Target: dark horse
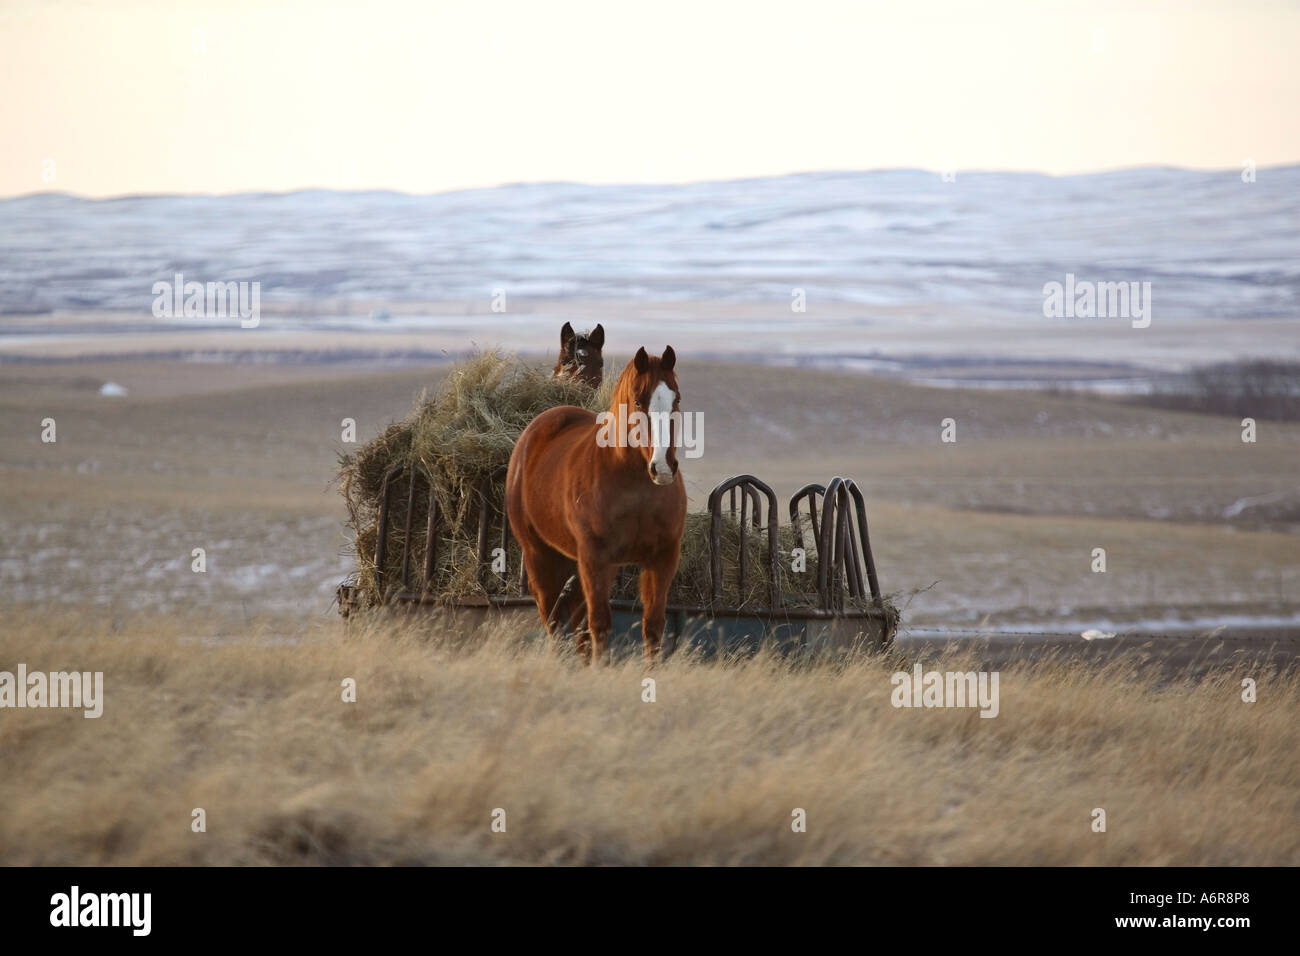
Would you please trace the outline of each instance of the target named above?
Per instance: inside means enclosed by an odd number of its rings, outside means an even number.
[[[558,359],[553,373],[555,378],[569,378],[581,381],[594,388],[598,388],[602,384],[604,331],[600,324],[586,334],[576,334],[570,323],[566,321],[561,331],[561,344]]]
[[[688,499],[677,464],[673,416],[680,402],[673,349],[669,345],[661,357],[648,355],[643,347],[623,371],[614,390],[609,419],[572,405],[553,408],[536,417],[519,437],[511,457],[506,482],[506,507],[511,528],[521,546],[528,580],[541,617],[552,640],[567,627],[576,633],[579,654],[586,659],[589,638],[579,628],[586,613],[592,661],[603,662],[612,621],[609,593],[620,565],[639,564],[644,648],[647,659],[653,661],[662,643],[668,590],[679,561]],[[575,572],[581,585],[581,595],[565,585]],[[663,427],[636,427],[648,417],[664,423]]]

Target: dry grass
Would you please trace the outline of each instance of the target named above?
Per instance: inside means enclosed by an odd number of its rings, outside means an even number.
[[[438,593],[450,598],[483,592],[476,553],[480,492],[499,505],[504,495],[504,472],[519,434],[539,413],[558,406],[573,405],[597,411],[607,408],[613,384],[595,390],[581,382],[554,379],[549,371],[498,350],[481,351],[451,368],[432,395],[423,391],[407,419],[394,423],[358,449],[340,455],[338,480],[345,502],[356,555],[356,583],[367,600],[379,600],[379,580],[376,566],[379,511],[388,476],[393,472],[388,559],[383,569],[385,582],[398,580],[411,472],[399,478],[394,468],[421,466],[435,492],[440,516]],[[417,481],[416,503],[409,518],[413,529],[424,529],[428,517],[427,488]],[[412,564],[422,568],[427,544],[423,534],[411,535]]]
[[[72,711],[8,710],[0,713],[0,864],[586,863],[665,864],[1300,864],[1300,765],[1294,747],[1300,678],[1226,669],[1205,680],[1158,684],[1123,665],[1028,664],[1002,671],[1000,716],[982,720],[974,710],[904,710],[891,708],[889,675],[912,661],[867,656],[799,668],[765,658],[715,665],[678,658],[655,670],[658,702],[641,702],[643,669],[635,660],[595,672],[553,657],[503,626],[481,632],[372,618],[347,632],[334,620],[234,627],[217,640],[210,618],[114,618],[75,609],[56,612],[12,608],[0,637],[0,668],[104,670],[105,715],[91,721]],[[1259,703],[1242,704],[1238,684],[1245,673],[1259,678]],[[1107,809],[1108,833],[1090,832],[1092,808]],[[356,678],[358,703],[341,702],[340,681]],[[791,810],[807,810],[808,833],[791,832]],[[189,830],[194,807],[207,810],[207,833]],[[507,833],[490,831],[492,810],[506,809]]]

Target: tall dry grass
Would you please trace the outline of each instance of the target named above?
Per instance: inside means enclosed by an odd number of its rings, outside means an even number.
[[[106,700],[102,719],[84,719],[79,711],[0,710],[0,864],[1300,864],[1300,766],[1294,744],[1300,677],[1233,670],[1196,682],[1159,683],[1124,665],[1039,664],[1002,670],[999,717],[981,720],[976,710],[904,710],[890,706],[890,674],[913,663],[903,654],[794,666],[768,657],[714,665],[678,657],[654,670],[658,701],[642,703],[644,669],[636,658],[596,671],[552,655],[508,626],[474,630],[376,618],[345,631],[340,623],[240,625],[217,637],[210,621],[14,609],[0,634],[0,668],[103,670]],[[1258,703],[1240,701],[1240,678],[1259,677]],[[791,832],[792,809],[807,811],[807,833]],[[1092,833],[1091,812],[1106,809],[1108,832]],[[191,810],[206,810],[207,832],[191,832]],[[340,683],[356,679],[358,702],[343,703]],[[506,833],[491,832],[493,809],[506,810]],[[954,659],[926,666],[966,669]]]

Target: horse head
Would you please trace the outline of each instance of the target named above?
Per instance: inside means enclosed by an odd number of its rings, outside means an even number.
[[[679,413],[680,391],[675,373],[675,351],[668,345],[661,356],[650,356],[642,346],[623,372],[614,390],[611,411],[618,421],[632,423],[628,445],[644,459],[649,476],[656,485],[674,484],[678,471],[674,413]]]
[[[603,355],[604,333],[603,326],[599,324],[590,332],[583,334],[576,333],[567,321],[561,329],[561,347],[553,375],[558,378],[572,378],[584,382],[594,388],[600,387],[603,375]]]

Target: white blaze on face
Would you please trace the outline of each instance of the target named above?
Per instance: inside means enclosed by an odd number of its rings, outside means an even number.
[[[676,394],[666,383],[661,382],[652,394],[649,403],[649,415],[654,449],[650,465],[650,470],[654,479],[657,484],[670,484],[673,480],[673,473],[668,458],[671,436],[670,418]]]

